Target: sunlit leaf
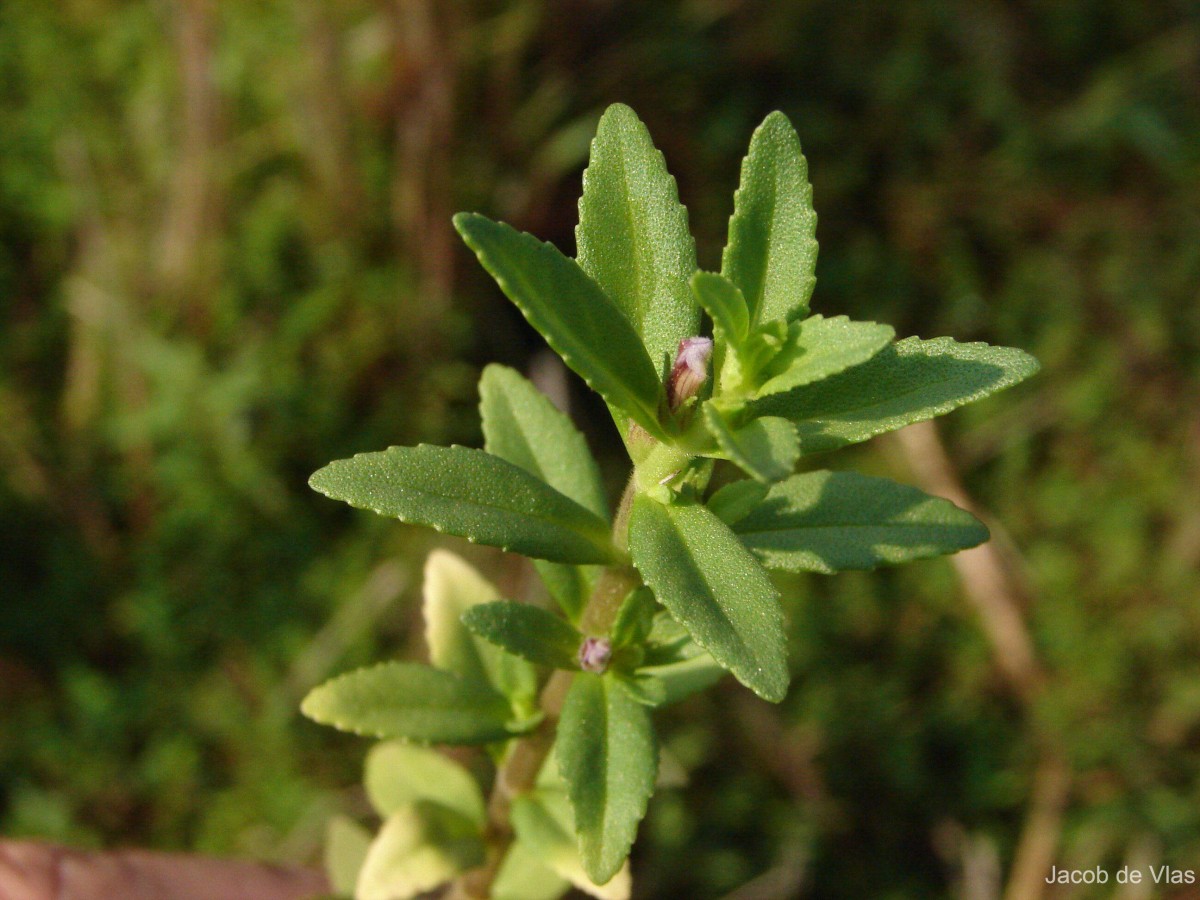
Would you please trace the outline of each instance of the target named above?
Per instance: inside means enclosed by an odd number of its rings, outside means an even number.
[[[584,636],[567,622],[550,612],[530,604],[507,601],[498,601],[473,607],[463,616],[463,622],[473,633],[512,654],[537,664],[560,669],[579,669],[579,649]]]
[[[477,825],[451,809],[430,802],[419,802],[401,807],[389,816],[370,847],[358,879],[355,895],[356,900],[404,900],[415,897],[452,879],[462,872],[481,864],[484,859],[484,844]]]
[[[741,427],[734,427],[719,408],[712,401],[703,405],[705,423],[726,457],[759,482],[772,482],[785,478],[792,472],[799,455],[799,445],[796,428],[789,420],[777,417],[754,418]]]
[[[889,326],[871,322],[854,321],[844,316],[828,318],[816,315],[790,325],[788,342],[784,349],[772,359],[766,370],[766,379],[755,393],[760,397],[783,392],[824,379],[869,360],[889,344],[894,336],[894,330]]]
[[[375,745],[368,754],[364,768],[364,785],[369,801],[383,819],[405,806],[424,800],[432,801],[456,811],[482,829],[485,821],[484,800],[479,786],[471,774],[458,763],[434,749],[395,741],[387,741]]]

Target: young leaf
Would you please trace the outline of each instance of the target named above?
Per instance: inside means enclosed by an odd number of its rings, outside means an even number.
[[[700,655],[661,665],[642,667],[637,673],[640,679],[652,680],[658,683],[658,706],[671,705],[712,686],[726,674],[726,670],[715,661],[709,653],[701,651]]]
[[[504,740],[534,723],[512,723],[509,704],[497,693],[468,683],[451,673],[414,663],[389,662],[343,674],[313,689],[301,704],[301,711],[316,722],[354,733],[379,738],[398,738],[425,743],[474,744]]]
[[[946,500],[927,495],[920,490],[880,478],[826,470],[797,475],[772,487],[761,505],[734,525],[734,531],[768,568],[829,573],[847,569],[865,569],[953,552],[976,545],[988,539],[988,530],[970,514]]]
[[[582,436],[567,417],[527,380],[510,368],[493,364],[485,367],[480,383],[480,407],[486,451],[531,472],[568,497],[607,521],[609,513],[599,469]],[[577,619],[595,577],[594,572],[571,566],[539,560],[534,565],[547,588],[569,618]]]
[[[384,819],[403,807],[423,800],[435,802],[456,812],[482,829],[485,823],[484,801],[479,787],[475,780],[461,765],[434,749],[393,741],[376,744],[368,754],[364,769],[364,787],[374,810]]]
[[[788,344],[772,361],[767,371],[767,379],[756,392],[759,397],[782,392],[824,379],[869,360],[889,344],[894,336],[894,331],[890,326],[871,322],[854,321],[842,316],[827,319],[817,314],[803,321],[791,323]]]
[[[335,814],[327,824],[323,867],[335,894],[349,896],[354,894],[357,881],[373,839],[371,832],[364,826],[344,815]]]
[[[481,864],[484,859],[484,845],[477,826],[454,811],[433,803],[422,802],[404,806],[388,817],[368,852],[358,879],[355,895],[356,900],[401,900],[415,897],[452,879],[462,872]]]
[[[560,786],[556,788],[545,787],[539,778],[539,788],[514,799],[511,809],[511,820],[518,839],[516,845],[526,847],[558,875],[566,879],[578,889],[600,900],[628,900],[631,892],[631,880],[628,863],[621,866],[616,875],[601,885],[592,880],[584,870],[575,836],[574,817],[565,793],[565,784],[558,779]],[[556,767],[552,765],[544,767],[543,773],[550,774]],[[524,895],[513,900],[528,900]]]
[[[797,423],[802,453],[830,450],[945,413],[1020,382],[1039,370],[1037,360],[1021,350],[978,343],[960,344],[948,338],[929,340],[910,338],[891,345],[866,362],[830,378],[754,402],[751,407],[753,414],[781,416]]]
[[[704,404],[703,411],[707,427],[727,457],[755,479],[762,482],[778,481],[790,475],[799,456],[799,446],[796,427],[786,419],[775,417],[756,418],[739,428],[733,427],[715,404],[710,401]]]
[[[615,558],[607,523],[524,470],[486,452],[457,446],[445,447],[422,445],[415,447],[396,447],[332,462],[314,474],[308,483],[317,491],[351,505],[528,556],[562,562],[607,563]]]
[[[807,166],[797,135],[784,114],[773,111],[755,131],[741,171],[741,183],[735,195],[734,212],[730,220],[728,240],[722,259],[722,273],[741,289],[749,307],[751,323],[798,317],[806,312],[815,281],[817,245],[815,238],[816,216],[812,203],[812,190],[808,182]]]
[[[557,900],[571,888],[571,882],[546,864],[546,854],[518,839],[510,847],[501,865],[491,889],[492,900]],[[520,797],[513,802],[521,802],[526,798]]]
[[[484,369],[479,385],[481,418],[486,451],[528,471],[600,518],[608,520],[609,512],[599,469],[584,439],[565,414],[560,411],[530,382],[513,369],[492,363]]]
[[[698,271],[691,279],[691,286],[694,296],[717,327],[736,349],[745,340],[749,331],[749,315],[745,299],[738,287],[722,275]]]
[[[537,664],[559,669],[579,669],[579,650],[584,636],[560,617],[531,604],[508,601],[499,601],[471,607],[463,616],[463,624],[475,634],[512,654]]]
[[[583,194],[579,202],[580,220],[576,233],[579,263],[637,328],[660,380],[666,377],[680,340],[699,333],[699,312],[690,295],[688,281],[696,269],[695,244],[689,230],[686,209],[679,203],[674,178],[668,173],[661,153],[654,148],[648,131],[629,107],[616,103],[607,109],[600,121],[583,181]]]
[[[728,483],[714,493],[708,500],[706,506],[726,524],[731,526],[747,515],[763,501],[770,487],[766,484],[755,480],[746,479]]]
[[[664,439],[665,433],[657,420],[663,398],[662,377],[647,355],[641,339],[625,315],[578,264],[550,244],[479,215],[462,213],[454,216],[455,227],[505,293],[563,360],[611,405],[629,415],[651,434]]]
[[[475,606],[499,599],[499,592],[472,567],[454,553],[436,548],[427,558],[424,571],[423,610],[431,662],[434,666],[457,674],[470,684],[487,685],[519,704],[533,699],[537,690],[537,673],[527,662],[504,652],[469,632],[462,622],[464,612]]]
[[[648,710],[636,701],[612,677],[583,674],[574,677],[562,709],[557,742],[557,757],[575,816],[575,827],[585,871],[595,883],[604,884],[616,874],[627,857],[654,786],[658,759],[657,745]]]
[[[665,506],[641,494],[634,499],[628,538],[633,561],[647,584],[670,613],[712,657],[762,698],[778,703],[786,693],[789,682],[783,617],[777,594],[766,573],[732,531],[705,506],[691,502]]]

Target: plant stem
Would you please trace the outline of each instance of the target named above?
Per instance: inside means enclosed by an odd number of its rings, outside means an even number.
[[[487,857],[483,865],[460,876],[445,895],[446,900],[485,900],[515,837],[510,820],[511,805],[514,799],[532,790],[554,744],[558,719],[575,672],[555,670],[538,696],[543,718],[534,731],[514,741],[504,762],[499,766],[487,808],[488,821],[484,837],[487,848]],[[583,633],[599,636],[609,632],[624,598],[642,582],[631,565],[608,566],[603,570],[581,615],[580,626]],[[619,502],[613,528],[613,543],[622,549],[626,548],[629,517],[637,487],[637,477],[631,476]]]

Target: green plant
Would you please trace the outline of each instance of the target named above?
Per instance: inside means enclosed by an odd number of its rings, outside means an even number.
[[[386,739],[367,760],[367,791],[385,824],[374,842],[350,823],[339,823],[332,843],[338,886],[363,898],[409,897],[453,880],[459,896],[555,897],[573,883],[600,896],[623,897],[630,889],[626,861],[660,766],[651,711],[709,686],[726,671],[767,701],[781,701],[789,683],[783,612],[767,570],[833,573],[954,552],[986,540],[986,528],[952,503],[884,479],[824,470],[792,474],[801,456],[837,448],[941,414],[1018,382],[1036,371],[1037,363],[1021,350],[911,338],[894,343],[890,326],[808,314],[817,248],[807,166],[788,119],[775,112],[755,132],[743,168],[720,274],[697,271],[694,244],[670,174],[634,112],[618,104],[602,117],[584,180],[576,260],[526,234],[472,213],[455,216],[456,228],[500,286],[556,352],[606,401],[634,468],[614,515],[610,515],[596,465],[571,422],[516,371],[487,367],[479,386],[486,448],[399,446],[331,463],[312,476],[311,486],[335,500],[531,557],[559,611],[507,600],[458,558],[438,552],[426,568],[425,614],[431,666],[395,661],[345,674],[313,690],[302,706],[308,717],[341,729]],[[416,744],[484,744],[497,766],[490,800],[459,764]],[[727,461],[747,476],[709,491],[716,461]]]

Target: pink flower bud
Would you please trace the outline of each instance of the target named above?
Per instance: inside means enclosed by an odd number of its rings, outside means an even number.
[[[579,662],[583,671],[599,674],[605,673],[612,655],[612,648],[611,641],[606,638],[587,637],[580,646],[579,653]]]
[[[667,383],[668,400],[672,411],[676,410],[687,400],[696,395],[708,377],[708,364],[713,351],[713,340],[703,337],[693,337],[682,340],[679,345],[675,362]]]

